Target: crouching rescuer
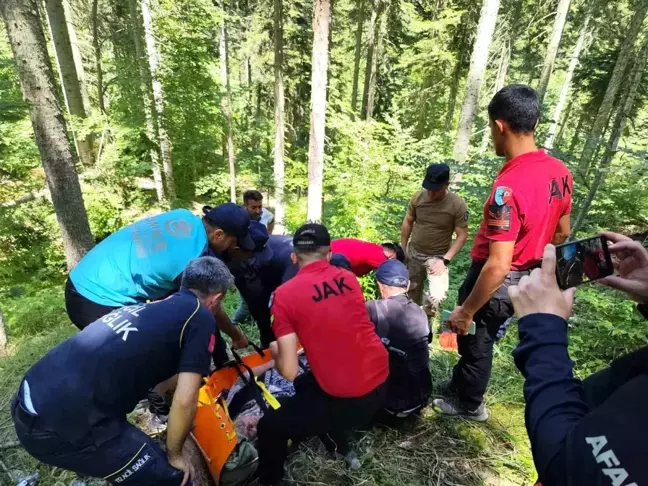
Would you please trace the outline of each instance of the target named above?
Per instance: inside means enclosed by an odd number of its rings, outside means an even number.
[[[383,403],[386,391],[385,384],[389,372],[388,353],[378,337],[368,316],[361,288],[353,273],[331,265],[330,235],[324,226],[317,224],[305,224],[294,235],[294,252],[292,256],[299,269],[298,274],[275,291],[271,306],[273,328],[277,341],[271,345],[276,367],[285,378],[295,381],[295,395],[284,402],[280,408],[268,410],[258,424],[259,477],[262,484],[277,484],[284,476],[284,464],[287,454],[288,440],[319,436],[329,452],[345,456],[350,467],[358,467],[359,463],[350,450],[345,434],[350,429],[368,423]],[[302,346],[310,363],[311,372],[298,375],[298,341]]]
[[[214,312],[220,308],[222,299],[234,281],[224,263],[213,257],[201,257],[190,262],[183,273],[181,289],[163,301],[129,306],[117,309],[92,323],[79,333],[55,347],[27,372],[12,403],[12,414],[18,439],[29,454],[42,462],[88,476],[102,478],[112,484],[178,486],[191,483],[192,470],[181,451],[194,419],[198,393],[203,375],[208,374],[212,350],[216,343]],[[148,436],[127,421],[127,416],[151,388],[176,376],[177,382],[169,417],[165,452]]]

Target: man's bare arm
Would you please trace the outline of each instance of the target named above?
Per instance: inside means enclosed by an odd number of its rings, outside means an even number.
[[[297,346],[298,341],[296,333],[291,333],[277,339],[276,343],[271,343],[270,350],[274,359],[276,368],[283,377],[292,382],[298,375],[299,369]]]
[[[489,248],[489,257],[480,274],[470,294],[461,307],[472,316],[482,307],[487,303],[490,298],[502,284],[507,274],[510,270],[513,256],[513,252],[515,241],[491,241]]]
[[[245,348],[248,344],[247,338],[240,328],[232,324],[231,320],[225,311],[219,306],[217,310],[214,311],[214,315],[219,329],[226,334],[232,339],[232,344],[235,349]]]
[[[405,217],[401,229],[401,246],[404,250],[406,248],[413,228],[414,221],[414,217],[408,213]]]
[[[178,374],[178,380],[169,415],[167,433],[167,453],[169,457],[180,457],[182,454],[182,447],[191,429],[195,414],[198,395],[202,380],[201,374],[196,373],[184,372]]]
[[[551,242],[554,245],[558,245],[564,243],[569,236],[570,232],[570,215],[566,214],[561,217],[559,221]]]
[[[452,260],[461,250],[465,244],[468,238],[468,227],[456,227],[454,231],[456,232],[457,237],[449,249],[443,257],[448,260]]]

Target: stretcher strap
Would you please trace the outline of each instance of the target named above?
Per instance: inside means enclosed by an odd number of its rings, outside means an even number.
[[[272,408],[276,410],[280,408],[280,404],[276,398],[270,392],[262,381],[260,381],[255,377],[256,384],[261,390],[265,399]]]

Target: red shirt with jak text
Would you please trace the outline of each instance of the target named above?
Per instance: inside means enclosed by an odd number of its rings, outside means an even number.
[[[506,162],[499,171],[483,209],[483,218],[471,251],[471,256],[474,261],[486,261],[489,255],[489,245],[491,241],[515,241],[511,270],[523,270],[534,266],[542,256],[545,247],[552,239],[561,217],[571,212],[573,184],[572,175],[561,161],[547,154],[543,149],[520,155]]]
[[[331,242],[331,252],[344,255],[350,262],[352,271],[357,276],[362,276],[372,271],[377,269],[379,265],[387,260],[382,246],[378,244],[352,238],[336,239]]]
[[[295,332],[304,350],[314,377],[323,390],[334,397],[353,398],[365,395],[386,381],[389,372],[388,353],[375,331],[375,327],[369,319],[361,287],[355,276],[349,271],[332,266],[326,261],[318,261],[302,267],[296,276],[278,288],[273,295],[271,310],[273,331],[278,338]]]

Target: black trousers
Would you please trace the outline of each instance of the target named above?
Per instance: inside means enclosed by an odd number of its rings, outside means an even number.
[[[509,319],[514,315],[514,310],[508,294],[508,287],[517,284],[522,277],[529,274],[530,270],[525,271],[512,271],[507,274],[503,283],[490,299],[475,315],[476,331],[475,335],[458,336],[458,351],[461,357],[453,370],[452,383],[451,388],[457,393],[461,405],[469,410],[474,410],[481,405],[491,376],[493,355],[493,347],[496,341],[504,336]],[[473,288],[484,265],[484,262],[473,262],[462,285],[459,290],[458,297],[459,305],[463,304]]]
[[[76,444],[70,443],[42,422],[41,418],[31,414],[23,408],[19,400],[15,397],[11,410],[18,439],[27,452],[41,462],[87,476],[101,478],[112,484],[140,486],[179,486],[182,482],[184,474],[170,465],[165,454],[159,446],[144,433],[126,421],[126,417],[119,423],[120,434],[107,440],[97,440],[90,432],[87,438]]]
[[[68,277],[65,287],[65,302],[67,314],[74,325],[81,330],[96,320],[108,314],[118,308],[98,304],[88,299],[79,293],[70,279]]]
[[[352,428],[367,424],[379,409],[385,397],[386,385],[383,384],[365,395],[357,398],[340,398],[332,396],[322,391],[311,372],[299,376],[295,381],[296,394],[284,402],[278,410],[269,409],[258,423],[258,438],[259,466],[257,472],[262,484],[274,484],[281,480],[284,474],[284,463],[287,456],[288,439],[299,440],[318,435],[328,450],[345,455],[351,450],[346,435]]]

